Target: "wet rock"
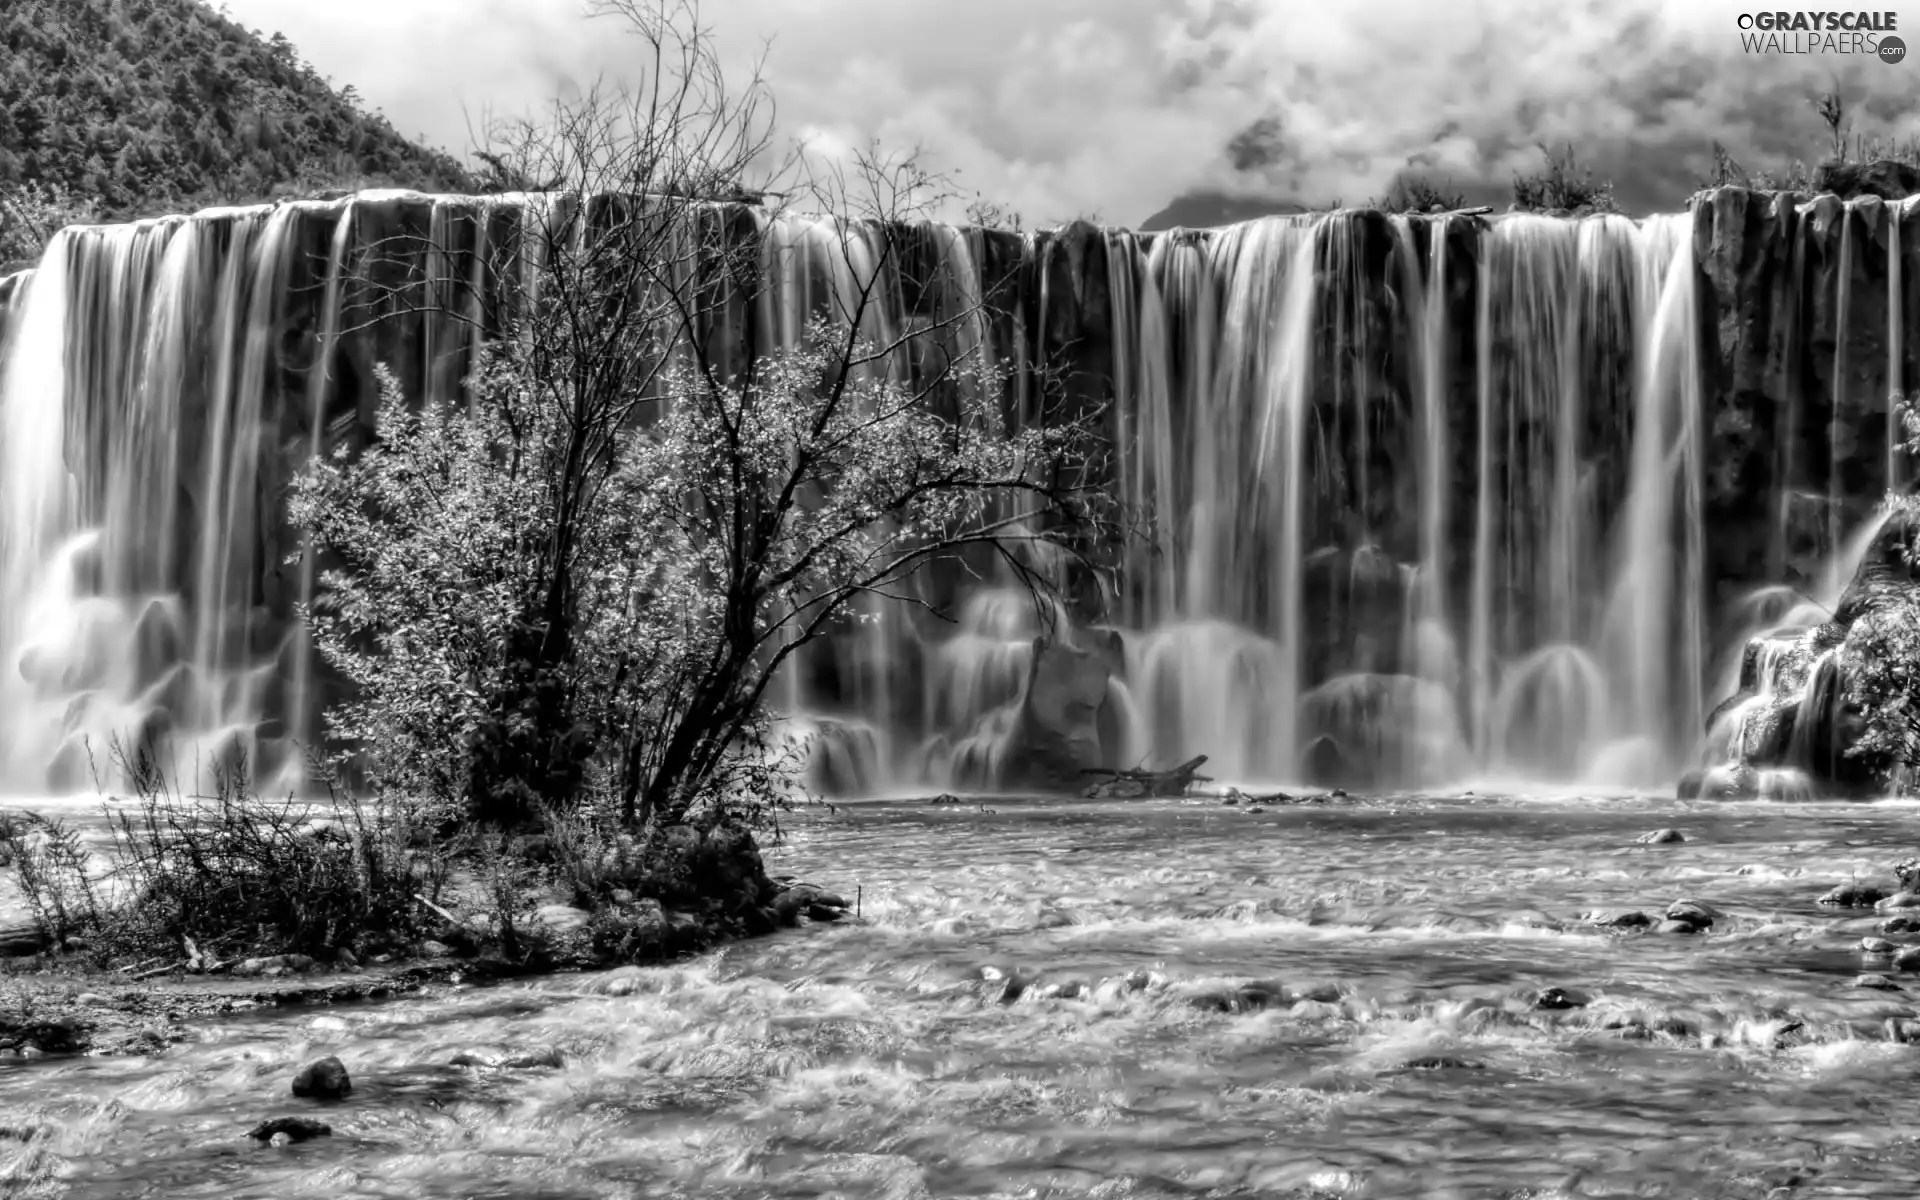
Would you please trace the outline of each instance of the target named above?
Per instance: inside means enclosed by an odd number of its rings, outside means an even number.
[[[253,1140],[279,1142],[282,1137],[288,1142],[299,1142],[331,1135],[332,1130],[326,1123],[306,1117],[279,1117],[264,1121],[249,1130],[247,1136]]]
[[[452,948],[443,942],[429,939],[420,943],[418,947],[418,956],[425,958],[443,958],[450,957],[454,952]]]
[[[90,1022],[77,1019],[29,1019],[17,1022],[0,1017],[0,1051],[10,1051],[32,1059],[48,1055],[83,1053],[90,1049],[93,1031]]]
[[[1584,914],[1584,919],[1591,925],[1603,928],[1617,930],[1646,929],[1654,924],[1653,919],[1643,912],[1635,910],[1614,910],[1598,910]]]
[[[1862,162],[1827,162],[1816,168],[1815,187],[1822,192],[1831,192],[1843,199],[1875,195],[1886,201],[1895,201],[1920,194],[1920,165],[1894,159],[1885,158]]]
[[[533,921],[547,932],[556,935],[573,934],[585,929],[591,920],[591,915],[583,909],[563,904],[550,904],[539,907],[533,914]]]
[[[1255,804],[1243,810],[1249,814],[1260,814],[1264,813],[1268,810],[1261,805]]]
[[[107,1007],[113,1004],[112,998],[98,993],[87,992],[78,994],[74,999],[74,1004],[85,1007]]]
[[[1068,979],[1043,985],[1034,992],[1037,998],[1072,1000],[1084,998],[1091,994],[1093,988],[1082,979]]]
[[[292,1093],[297,1097],[327,1100],[340,1100],[351,1094],[352,1086],[347,1069],[337,1056],[328,1056],[308,1064],[299,1071],[292,1082]]]
[[[306,972],[314,966],[314,960],[306,955],[286,954],[246,959],[229,969],[232,975],[247,977],[275,977]]]
[[[498,1069],[556,1069],[565,1066],[565,1056],[555,1047],[543,1047],[530,1050],[516,1051],[493,1047],[485,1047],[462,1052],[453,1057],[451,1065],[458,1067]]]
[[[1679,830],[1671,828],[1661,828],[1641,835],[1635,839],[1636,843],[1647,845],[1674,844],[1683,843],[1688,840]]]
[[[1878,927],[1883,934],[1905,934],[1920,933],[1920,917],[1908,916],[1894,916],[1881,921]]]
[[[959,797],[946,793],[942,793],[929,799],[928,804],[937,806],[950,805],[958,805],[964,802]]]
[[[1898,970],[1907,971],[1920,971],[1920,947],[1907,947],[1895,954],[1892,965]]]
[[[1711,906],[1695,900],[1687,899],[1679,899],[1670,904],[1664,912],[1667,920],[1683,921],[1702,929],[1710,928],[1716,920],[1723,918],[1724,914]]]
[[[1127,990],[1135,992],[1164,989],[1168,983],[1167,977],[1161,972],[1137,967],[1123,978]]]
[[[1406,1070],[1485,1070],[1485,1064],[1449,1055],[1428,1055],[1411,1059],[1402,1066]]]
[[[1204,1011],[1226,1013],[1242,1013],[1289,1006],[1291,1000],[1284,985],[1275,980],[1260,980],[1236,985],[1224,984],[1194,992],[1187,998],[1190,1004]]]
[[[1674,935],[1692,935],[1700,933],[1703,927],[1688,921],[1668,918],[1658,922],[1651,931],[1657,934]]]
[[[1893,943],[1881,937],[1868,936],[1863,938],[1860,943],[1860,949],[1864,954],[1873,955],[1887,955],[1892,954],[1899,948]]]
[[[1339,984],[1328,981],[1314,981],[1290,990],[1296,1000],[1322,1003],[1339,1003],[1343,998],[1344,994]]]
[[[1866,973],[1855,977],[1850,986],[1855,988],[1888,991],[1901,991],[1900,986],[1887,976],[1875,973]]]
[[[1872,885],[1851,883],[1837,885],[1818,898],[1817,903],[1825,906],[1866,908],[1875,906],[1886,897],[1885,891]]]
[[[1909,1018],[1887,1017],[1883,1026],[1887,1040],[1901,1044],[1911,1044],[1920,1041],[1920,1022]]]
[[[1531,1003],[1533,1008],[1544,1011],[1562,1011],[1586,1007],[1591,1003],[1590,998],[1580,991],[1555,986],[1549,986],[1534,993]]]
[[[1018,1000],[1040,981],[1037,975],[1017,969],[991,965],[980,968],[980,979],[988,985],[990,994],[998,1003],[1009,1004]]]
[[[1903,890],[1911,891],[1920,890],[1920,857],[1910,857],[1903,860],[1892,868],[1893,873],[1900,882]]]
[[[1885,897],[1874,904],[1876,911],[1895,911],[1920,908],[1920,893],[1904,890],[1893,895]]]
[[[796,883],[787,887],[775,896],[770,906],[777,918],[785,925],[795,925],[803,914],[814,920],[839,920],[851,906],[843,897],[810,884]],[[840,910],[831,916],[817,915],[815,910]]]

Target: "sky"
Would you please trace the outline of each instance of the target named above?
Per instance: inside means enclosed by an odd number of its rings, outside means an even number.
[[[960,188],[1045,225],[1081,216],[1136,225],[1182,194],[1201,192],[1317,203],[1366,201],[1409,169],[1466,188],[1498,186],[1541,163],[1538,142],[1573,143],[1632,210],[1679,209],[1709,165],[1715,138],[1746,163],[1818,157],[1827,136],[1807,97],[1836,85],[1852,104],[1855,131],[1880,137],[1920,138],[1920,52],[1895,65],[1866,54],[1745,54],[1735,19],[1754,6],[1734,0],[797,0],[707,0],[703,12],[723,61],[741,71],[763,52],[783,131],[827,153],[877,137],[888,147],[919,146]],[[579,0],[224,0],[231,17],[264,33],[283,32],[337,85],[351,83],[404,133],[461,153],[482,113],[531,111],[570,81],[617,80],[633,66],[633,46],[609,22],[584,20]],[[1255,155],[1229,153],[1236,136],[1259,121],[1266,132]],[[1920,5],[1899,31],[1920,49]]]

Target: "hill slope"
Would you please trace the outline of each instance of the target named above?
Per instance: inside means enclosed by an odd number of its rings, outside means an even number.
[[[255,201],[338,186],[405,186],[426,189],[461,189],[468,178],[453,158],[404,139],[384,118],[361,109],[350,87],[337,90],[301,61],[295,48],[279,34],[266,41],[194,0],[5,0],[0,5],[0,197],[37,188],[95,208],[101,219],[124,219],[212,204]]]

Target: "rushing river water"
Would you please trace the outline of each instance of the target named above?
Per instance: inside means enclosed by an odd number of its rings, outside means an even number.
[[[989,801],[987,809],[876,802],[800,814],[768,867],[861,895],[861,921],[786,933],[676,966],[445,992],[376,1005],[289,1010],[204,1024],[201,1038],[158,1057],[0,1064],[0,1125],[50,1125],[32,1149],[0,1142],[0,1161],[59,1197],[614,1197],[1889,1196],[1920,1194],[1920,1051],[1882,1033],[1886,1020],[1920,1016],[1912,992],[1859,989],[1860,940],[1878,921],[1813,903],[1832,883],[1887,874],[1913,847],[1911,807],[1678,805],[1668,800],[1357,799],[1253,813],[1208,802]],[[1599,933],[1578,921],[1591,908],[1659,909],[1687,896],[1724,914],[1698,936]],[[337,1053],[356,1080],[350,1100],[330,1107],[291,1098],[287,1083],[301,1062]],[[244,1140],[256,1120],[303,1113],[330,1122],[334,1136],[285,1148]],[[1287,999],[1259,1011],[1224,1011],[1194,1000],[1251,980],[1279,980]],[[456,1068],[456,1054],[487,1048],[559,1052],[561,1067]],[[1555,985],[1588,996],[1586,1008],[1537,1009],[1535,993]],[[1635,835],[1665,825],[1685,831],[1685,844],[1635,845]],[[1037,981],[1011,1001],[986,968]],[[1076,979],[1093,986],[1074,999],[1044,985]]]

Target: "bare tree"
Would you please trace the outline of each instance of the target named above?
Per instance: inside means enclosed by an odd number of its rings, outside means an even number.
[[[761,757],[741,751],[766,735],[766,693],[777,671],[869,600],[928,605],[912,583],[926,565],[982,551],[1014,580],[1045,590],[1058,557],[1080,553],[1099,506],[1083,484],[1096,442],[1087,414],[1012,429],[1005,419],[1007,375],[979,334],[992,301],[969,280],[933,315],[902,323],[902,294],[926,285],[914,268],[915,225],[942,186],[913,159],[863,152],[842,166],[809,171],[774,150],[771,101],[759,74],[731,89],[691,0],[600,0],[593,12],[618,19],[639,38],[647,68],[639,85],[559,99],[540,119],[495,124],[487,159],[500,182],[540,181],[547,193],[520,198],[518,234],[483,274],[490,296],[428,299],[459,314],[505,309],[467,414],[412,415],[390,394],[380,440],[362,459],[329,462],[303,485],[298,515],[341,566],[325,577],[331,612],[316,619],[319,647],[363,692],[339,730],[356,739],[400,708],[419,718],[423,678],[465,715],[421,717],[421,734],[389,754],[466,758],[464,770],[399,774],[455,781],[479,816],[508,819],[533,803],[564,804],[593,782],[617,794],[627,821],[679,822],[700,802],[767,788]],[[797,191],[822,215],[793,216],[771,203]],[[503,629],[494,661],[473,628]],[[473,611],[476,597],[496,597],[493,617]]]

